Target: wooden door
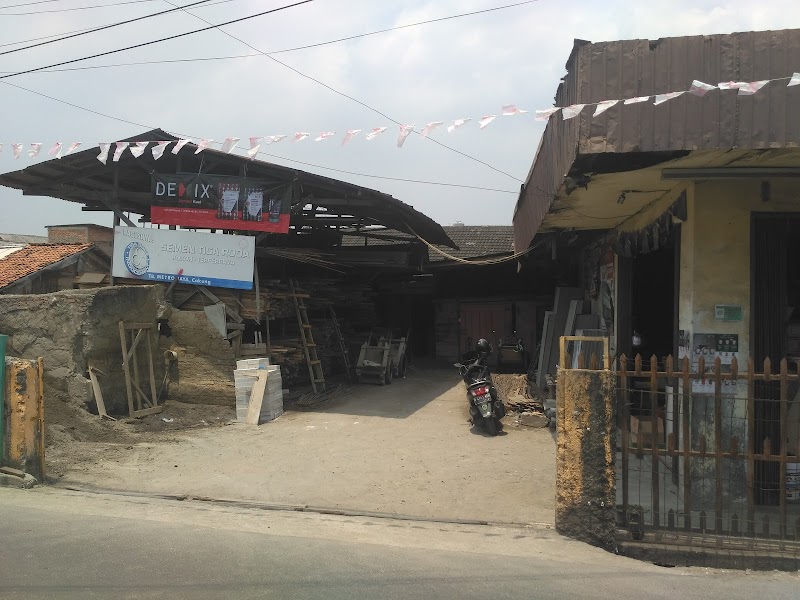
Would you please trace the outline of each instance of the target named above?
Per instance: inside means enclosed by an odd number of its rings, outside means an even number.
[[[462,303],[460,307],[460,352],[473,351],[478,340],[482,338],[487,339],[492,345],[495,351],[491,358],[490,363],[495,365],[498,340],[502,337],[511,334],[511,307],[510,303],[497,302],[499,303],[484,303],[478,304]]]

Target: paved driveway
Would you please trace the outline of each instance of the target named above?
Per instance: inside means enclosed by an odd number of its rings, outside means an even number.
[[[275,421],[258,427],[235,424],[217,428],[187,431],[145,443],[97,445],[96,459],[82,460],[67,471],[60,483],[129,491],[180,494],[407,514],[426,517],[474,519],[528,523],[553,523],[555,466],[554,441],[548,429],[517,428],[509,415],[505,432],[494,439],[470,428],[463,385],[454,370],[432,369],[410,369],[407,377],[388,386],[362,385],[353,387],[348,394],[313,412],[288,412]]]

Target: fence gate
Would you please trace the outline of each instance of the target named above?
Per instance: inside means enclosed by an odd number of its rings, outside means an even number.
[[[799,381],[796,366],[791,369],[784,358],[775,374],[768,358],[760,372],[756,372],[751,360],[742,373],[734,357],[730,365],[723,365],[718,357],[708,367],[701,357],[693,370],[688,358],[675,365],[671,356],[661,363],[654,357],[644,366],[639,355],[632,362],[623,355],[616,361],[618,438],[616,456],[617,520],[620,541],[636,544],[667,544],[762,556],[781,556],[796,559],[800,556],[800,414],[797,395]]]

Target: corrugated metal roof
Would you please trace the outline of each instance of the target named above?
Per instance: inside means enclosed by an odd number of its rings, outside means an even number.
[[[48,240],[47,236],[20,234],[16,234],[0,233],[0,242],[6,242],[23,244],[34,243],[46,243]]]
[[[578,117],[565,121],[558,115],[549,120],[528,178],[518,201],[514,216],[515,248],[520,251],[530,244],[565,177],[579,156],[619,153],[685,152],[694,150],[800,148],[800,89],[775,81],[753,96],[739,96],[735,90],[713,91],[702,97],[686,94],[658,106],[650,102],[627,105],[620,103],[596,118],[588,107]],[[713,84],[729,81],[751,81],[790,77],[800,64],[800,29],[713,35],[591,43],[577,40],[566,67],[568,72],[556,91],[555,106],[564,106],[687,90],[694,79]]]
[[[448,236],[459,248],[454,249],[439,245],[438,247],[451,256],[467,259],[500,255],[513,253],[513,246],[514,226],[500,226],[449,225],[442,228]],[[342,239],[342,246],[351,247],[368,247],[398,245],[405,242],[397,239],[381,239],[374,237],[365,238],[357,235],[344,235]],[[391,230],[383,230],[375,235],[383,234],[395,238],[403,238],[412,243],[416,238],[402,232]],[[439,252],[428,249],[428,258],[430,262],[441,262],[451,260]]]
[[[327,208],[332,214],[348,215],[352,221],[367,224],[378,224],[398,229],[413,229],[433,242],[448,245],[452,244],[439,224],[411,206],[387,194],[365,187],[276,164],[209,149],[195,156],[196,145],[189,142],[177,156],[168,151],[156,162],[148,152],[137,158],[125,152],[118,162],[103,164],[96,159],[100,148],[93,148],[36,164],[21,170],[0,175],[0,185],[25,191],[29,194],[54,197],[105,210],[104,198],[114,190],[115,172],[118,176],[116,192],[121,210],[148,216],[152,202],[151,187],[151,173],[199,172],[204,169],[210,174],[238,176],[244,168],[248,177],[280,183],[294,182],[302,189],[302,199],[316,206]],[[123,141],[178,141],[176,137],[159,129],[145,132]],[[303,215],[292,215],[292,224],[304,222]]]
[[[26,276],[32,274],[69,257],[83,252],[92,247],[91,244],[32,244],[22,248],[0,260],[0,288],[5,287]]]

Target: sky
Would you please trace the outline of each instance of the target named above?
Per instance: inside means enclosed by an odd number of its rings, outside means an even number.
[[[243,58],[38,72],[0,79],[1,144],[0,172],[14,171],[46,159],[53,142],[82,142],[82,149],[126,138],[156,127],[195,139],[240,137],[243,150],[249,137],[285,134],[290,138],[262,148],[261,159],[328,176],[389,193],[441,223],[510,225],[519,188],[530,168],[545,124],[532,118],[533,110],[550,107],[574,40],[602,41],[800,27],[800,4],[796,0],[744,1],[681,0],[634,2],[615,0],[536,1],[517,6],[274,55],[284,66],[257,52],[269,53],[458,14],[514,4],[520,0],[316,0],[221,28],[239,41],[216,29],[76,63],[60,69],[125,63],[255,55]],[[293,0],[211,0],[203,5],[32,49],[0,55],[0,76],[195,30],[216,24],[291,4]],[[26,40],[104,25],[190,4],[193,0],[4,0],[0,1],[0,52],[20,48]],[[111,213],[81,213],[79,205],[56,199],[25,196],[15,190],[0,187],[0,233],[45,234],[45,225],[92,222],[111,226]],[[393,121],[422,128],[428,122],[445,121],[425,139],[413,134],[397,148],[399,126]],[[500,117],[481,130],[477,121],[509,104],[531,111],[524,115]],[[363,136],[374,127],[388,127],[385,133],[368,143]],[[31,142],[43,143],[41,156],[31,159],[27,154]],[[473,119],[450,134],[446,127],[460,117]],[[341,140],[349,129],[364,130],[344,147]],[[25,143],[21,158],[14,160],[11,143]],[[321,132],[336,131],[336,135],[319,143],[312,140]],[[296,131],[313,134],[302,142],[289,141]]]

